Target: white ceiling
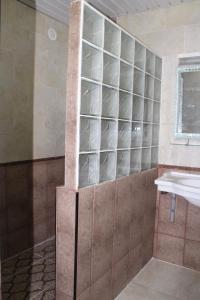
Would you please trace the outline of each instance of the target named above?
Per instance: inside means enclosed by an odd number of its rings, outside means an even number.
[[[132,14],[160,8],[168,7],[181,4],[195,1],[196,0],[88,0],[89,4],[90,3],[107,15],[107,16],[114,17],[120,16],[128,14]],[[69,12],[69,8],[70,0],[18,0],[48,15],[49,15],[58,20],[65,23],[68,23]]]

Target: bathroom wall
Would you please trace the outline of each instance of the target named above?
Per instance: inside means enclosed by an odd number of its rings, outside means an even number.
[[[176,70],[178,62],[177,56],[182,53],[186,53],[199,52],[200,46],[200,20],[199,16],[200,6],[200,1],[195,1],[191,3],[186,3],[173,7],[131,15],[118,18],[117,22],[123,27],[136,36],[156,52],[163,57],[162,90],[161,119],[159,163],[162,164],[195,167],[200,167],[199,147],[191,146],[190,147],[172,145],[176,142],[183,143],[187,142],[183,140],[178,141],[174,139],[175,126],[176,88]],[[195,144],[200,142],[194,141]]]
[[[157,195],[156,214],[155,230],[154,251],[154,256],[160,259],[200,271],[200,221],[199,217],[200,213],[200,208],[193,205],[189,203],[183,198],[178,196],[177,201],[175,217],[175,222],[173,223],[170,222],[170,214],[169,212],[171,204],[171,194],[161,194],[159,191]],[[175,168],[171,167],[161,166],[159,169],[159,173],[160,177],[164,172],[171,170],[186,172],[191,172],[198,171],[200,174],[200,169],[184,168]]]
[[[64,155],[65,112],[66,102],[66,81],[67,47],[67,26],[58,22],[51,18],[34,10],[15,0],[2,0],[1,5],[1,49],[0,64],[1,68],[0,77],[1,87],[0,136],[0,163],[52,157]],[[48,38],[48,31],[49,27],[55,29],[57,33],[57,40],[53,41]]]
[[[76,192],[62,187],[57,189],[57,292],[56,299],[71,299],[85,300],[83,299],[107,300],[114,299],[151,258],[153,254],[153,243],[155,216],[156,194],[156,188],[153,183],[157,175],[157,169],[150,170],[93,186],[80,189]],[[75,285],[76,297],[73,298]]]
[[[0,164],[0,225],[1,253],[3,258],[10,256],[50,237],[55,234],[55,187],[64,183],[64,144],[65,124],[66,90],[67,46],[68,27],[57,21],[28,7],[16,0],[1,0],[1,37],[0,60]],[[48,28],[56,29],[57,35],[57,40],[50,40],[48,36]]]

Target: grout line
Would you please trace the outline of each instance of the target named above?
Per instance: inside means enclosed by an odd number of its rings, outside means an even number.
[[[163,263],[166,264],[177,267],[178,268],[182,268],[187,270],[190,271],[200,274],[200,271],[193,269],[190,268],[183,265],[179,265],[174,263],[162,260],[158,258],[153,258],[153,259]]]
[[[189,203],[187,200],[186,205],[186,210],[185,221],[184,240],[183,255],[183,265],[185,265],[185,256],[186,242],[187,238],[186,237],[187,229],[188,217],[189,207]]]
[[[16,254],[2,261],[2,263],[5,263],[13,259],[18,257],[18,256],[23,254],[29,251],[36,249],[37,247],[42,245],[46,243],[54,240],[55,238],[55,236],[52,237],[38,244],[34,245],[34,246],[23,251],[18,253],[19,254]],[[38,257],[43,257],[41,256],[40,255],[35,253]]]

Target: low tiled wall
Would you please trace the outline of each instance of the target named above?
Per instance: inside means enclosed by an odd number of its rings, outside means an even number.
[[[49,238],[55,234],[55,209],[56,187],[64,183],[64,158],[55,158],[51,159],[46,159],[39,161],[19,162],[0,165],[0,230],[1,252],[1,257],[6,258],[11,256]]]
[[[156,216],[155,230],[154,251],[154,256],[160,259],[180,265],[182,265],[196,270],[200,270],[200,208],[197,207],[189,203],[181,197],[177,196],[177,202],[176,209],[175,222],[171,224],[170,220],[169,211],[171,203],[171,194],[162,194],[159,192],[157,193]],[[165,172],[171,170],[193,172],[195,171],[200,173],[200,169],[193,169],[181,167],[161,166],[159,169],[159,177]]]
[[[153,182],[157,176],[157,170],[154,169],[137,174],[125,177],[112,182],[103,183],[93,187],[84,188],[77,191],[67,191],[64,187],[58,188],[57,193],[57,300],[63,299],[94,300],[109,300],[114,299],[127,284],[136,274],[149,260],[153,254],[153,243],[155,218],[156,188]]]

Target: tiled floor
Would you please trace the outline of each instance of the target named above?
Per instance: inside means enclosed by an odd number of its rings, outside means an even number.
[[[55,241],[56,240],[52,239],[42,244],[39,245],[33,249],[25,251],[17,256],[2,263],[2,280],[3,300],[27,300],[31,299],[38,300],[42,299],[45,300],[55,300]]]
[[[152,259],[115,300],[200,300],[200,272],[195,271],[182,267],[167,263],[154,259]]]

